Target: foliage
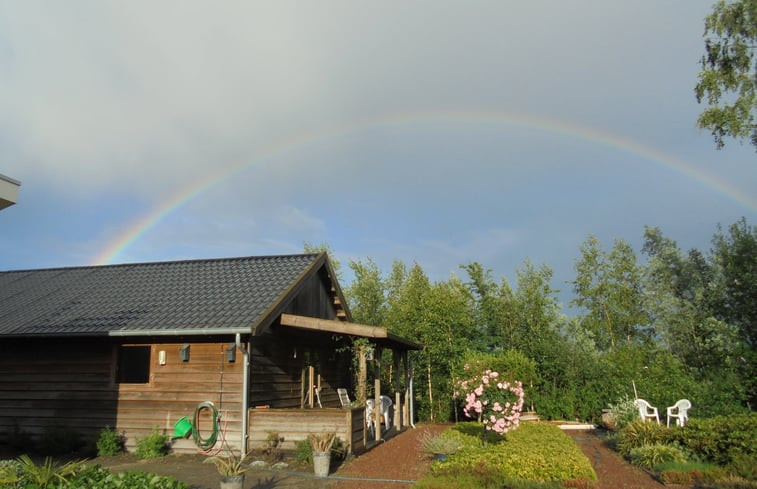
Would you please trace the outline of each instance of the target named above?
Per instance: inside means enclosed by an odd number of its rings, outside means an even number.
[[[98,456],[112,456],[124,452],[125,448],[125,437],[123,433],[119,433],[115,430],[111,429],[108,425],[101,430],[96,443],[97,453]]]
[[[757,481],[757,457],[752,453],[731,452],[730,461],[726,468],[732,473],[743,478]]]
[[[714,464],[695,461],[684,461],[682,462],[668,462],[659,464],[655,467],[655,471],[662,482],[666,484],[689,485],[707,483],[711,483],[724,478],[726,475],[724,469]]]
[[[65,483],[83,469],[83,464],[79,461],[74,461],[66,463],[62,465],[55,462],[49,457],[46,457],[44,461],[38,465],[27,455],[21,455],[17,460],[17,471],[19,482],[25,487],[31,483],[32,487],[43,489]]]
[[[682,429],[673,430],[673,439],[700,457],[723,466],[729,465],[736,460],[743,460],[743,456],[750,458],[754,466],[757,466],[757,413],[752,412],[748,414],[721,416],[710,418],[691,418]]]
[[[467,417],[472,418],[477,417],[479,421],[483,423],[485,429],[503,435],[510,431],[518,428],[520,416],[524,402],[524,392],[520,381],[510,382],[500,377],[498,372],[487,369],[480,374],[472,372],[473,376],[460,382],[460,391],[466,392],[464,412]]]
[[[673,440],[674,431],[671,429],[653,422],[637,419],[624,427],[618,434],[616,441],[618,451],[625,456],[630,456],[631,451],[636,448],[646,445],[664,444]]]
[[[742,220],[715,233],[712,250],[701,252],[695,249],[683,252],[657,228],[645,229],[643,250],[647,260],[641,263],[628,243],[617,239],[610,250],[603,250],[598,240],[591,235],[582,246],[572,286],[578,313],[569,317],[561,313],[551,270],[545,265],[537,267],[527,260],[516,273],[517,283],[512,288],[505,277],[497,281],[492,272],[476,261],[462,266],[463,279],[453,276],[445,281],[432,282],[419,265],[396,261],[386,276],[371,260],[350,263],[356,279],[347,289],[352,317],[388,328],[392,332],[424,345],[423,351],[412,353],[414,365],[415,415],[421,420],[456,421],[462,407],[454,395],[456,385],[464,378],[461,366],[481,358],[482,367],[522,380],[528,395],[524,403],[543,419],[558,419],[598,421],[603,409],[624,396],[632,396],[634,383],[640,396],[659,408],[664,417],[664,409],[683,397],[692,401],[695,418],[744,412],[757,403],[757,350],[753,346],[757,323],[757,229]],[[382,389],[390,389],[387,369],[382,369]],[[501,360],[514,369],[524,369],[523,376],[499,366]]]
[[[161,476],[151,473],[135,471],[116,473],[112,473],[105,469],[95,465],[86,467],[74,477],[70,478],[67,484],[58,486],[57,489],[77,489],[81,488],[96,489],[120,489],[129,488],[152,489],[188,489],[187,484],[178,481],[171,477]]]
[[[631,449],[629,457],[633,464],[650,470],[661,464],[671,462],[676,462],[681,463],[687,461],[685,453],[678,446],[674,445],[659,443],[647,444]]]
[[[757,125],[754,120],[757,110],[757,79],[754,75],[757,70],[757,58],[755,58],[755,49],[757,45],[757,3],[753,0],[740,0],[730,1],[720,0],[714,5],[712,13],[705,19],[705,53],[701,60],[702,69],[695,91],[698,102],[706,101],[709,107],[703,111],[698,120],[698,126],[710,130],[719,149],[724,146],[724,137],[732,137],[738,140],[750,139],[753,146],[757,149]]]
[[[300,440],[295,443],[295,457],[298,461],[310,464],[313,461],[312,456],[313,451],[309,440],[305,439],[304,440]]]
[[[247,456],[239,456],[229,449],[227,456],[212,456],[207,458],[202,462],[207,463],[213,463],[221,476],[231,477],[240,475],[250,470],[250,466],[246,464],[247,460]]]
[[[575,297],[570,304],[586,309],[587,313],[581,320],[581,325],[591,336],[600,351],[616,348],[624,343],[646,339],[648,332],[641,327],[647,323],[642,304],[641,285],[641,270],[636,261],[636,256],[629,244],[622,240],[616,240],[611,251],[607,253],[600,248],[599,242],[595,236],[590,236],[580,247],[582,257],[575,264],[577,276],[573,283]]]
[[[18,462],[15,460],[0,460],[0,484],[3,488],[5,484],[9,484],[17,482],[19,478],[18,471]]]
[[[609,428],[617,429],[621,429],[639,417],[638,409],[633,398],[627,395],[623,395],[616,403],[610,403],[608,413],[610,417],[612,424]]]
[[[262,451],[266,458],[270,462],[276,462],[282,458],[281,445],[285,439],[275,432],[268,432],[266,439],[266,445]]]
[[[136,450],[135,454],[137,458],[142,459],[154,458],[161,457],[167,454],[170,447],[169,442],[170,438],[166,435],[160,434],[157,426],[153,426],[151,433],[142,438],[138,438],[136,441]]]
[[[420,438],[424,451],[428,454],[432,455],[439,454],[450,455],[455,453],[462,448],[462,442],[454,436],[450,436],[443,433],[437,436],[433,436],[428,431],[425,431],[421,434]]]
[[[556,481],[542,482],[511,478],[504,475],[497,469],[490,467],[478,467],[471,473],[465,473],[453,475],[429,475],[412,486],[417,489],[564,489],[564,485]]]
[[[313,451],[314,452],[329,452],[334,444],[336,437],[336,433],[321,433],[317,434],[311,434],[308,436],[308,440]]]
[[[444,462],[432,465],[432,475],[454,477],[466,474],[470,474],[480,470],[492,470],[504,477],[515,479],[525,479],[533,481],[547,481],[596,480],[596,475],[589,461],[574,442],[556,426],[542,423],[526,423],[519,429],[508,435],[507,440],[500,437],[492,439],[486,447],[481,446],[480,440],[484,430],[478,423],[460,423],[449,430],[462,442],[462,449]],[[554,457],[555,453],[559,453],[561,457]]]
[[[316,451],[310,438],[306,439],[295,442],[295,457],[298,461],[309,464],[313,463],[313,452]],[[329,450],[317,450],[320,451],[330,451],[332,459],[344,457],[347,451],[347,447],[339,438],[334,435],[334,438]],[[323,442],[325,438],[321,438],[317,443]],[[321,446],[325,446],[323,443]]]

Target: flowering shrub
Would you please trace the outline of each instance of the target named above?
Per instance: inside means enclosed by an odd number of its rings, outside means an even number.
[[[484,426],[487,431],[493,431],[501,435],[517,428],[519,424],[519,419],[524,403],[524,392],[520,381],[511,382],[500,379],[500,373],[488,369],[479,376],[461,382],[459,387],[462,392],[466,393],[464,411],[465,415],[471,418],[477,418]],[[468,370],[470,366],[463,367]]]

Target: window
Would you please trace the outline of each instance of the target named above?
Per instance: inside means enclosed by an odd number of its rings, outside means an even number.
[[[129,383],[142,384],[149,383],[151,346],[120,346],[118,351],[117,378],[117,383]]]

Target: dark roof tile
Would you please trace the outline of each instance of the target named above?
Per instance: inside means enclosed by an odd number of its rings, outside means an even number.
[[[315,254],[292,255],[149,263],[0,272],[0,335],[79,335],[168,330],[178,330],[188,333],[222,329],[250,329],[262,315],[320,256]]]

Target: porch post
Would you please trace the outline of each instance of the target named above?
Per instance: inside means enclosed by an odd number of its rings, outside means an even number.
[[[374,411],[375,433],[375,440],[378,441],[382,439],[381,433],[382,429],[381,420],[381,394],[380,390],[381,376],[381,368],[382,346],[376,345],[374,353],[374,399],[375,407]]]
[[[403,427],[411,424],[412,420],[409,419],[410,405],[409,389],[410,381],[409,369],[408,360],[408,350],[402,350],[403,373],[405,378],[404,381],[404,394],[403,417]]]
[[[358,383],[356,397],[359,405],[364,406],[367,399],[367,375],[366,352],[365,345],[361,343],[358,347]]]
[[[399,371],[400,361],[399,353],[395,348],[392,351],[393,362],[394,386],[395,394],[393,419],[393,423],[396,431],[399,432],[402,426],[401,413],[400,379]]]

